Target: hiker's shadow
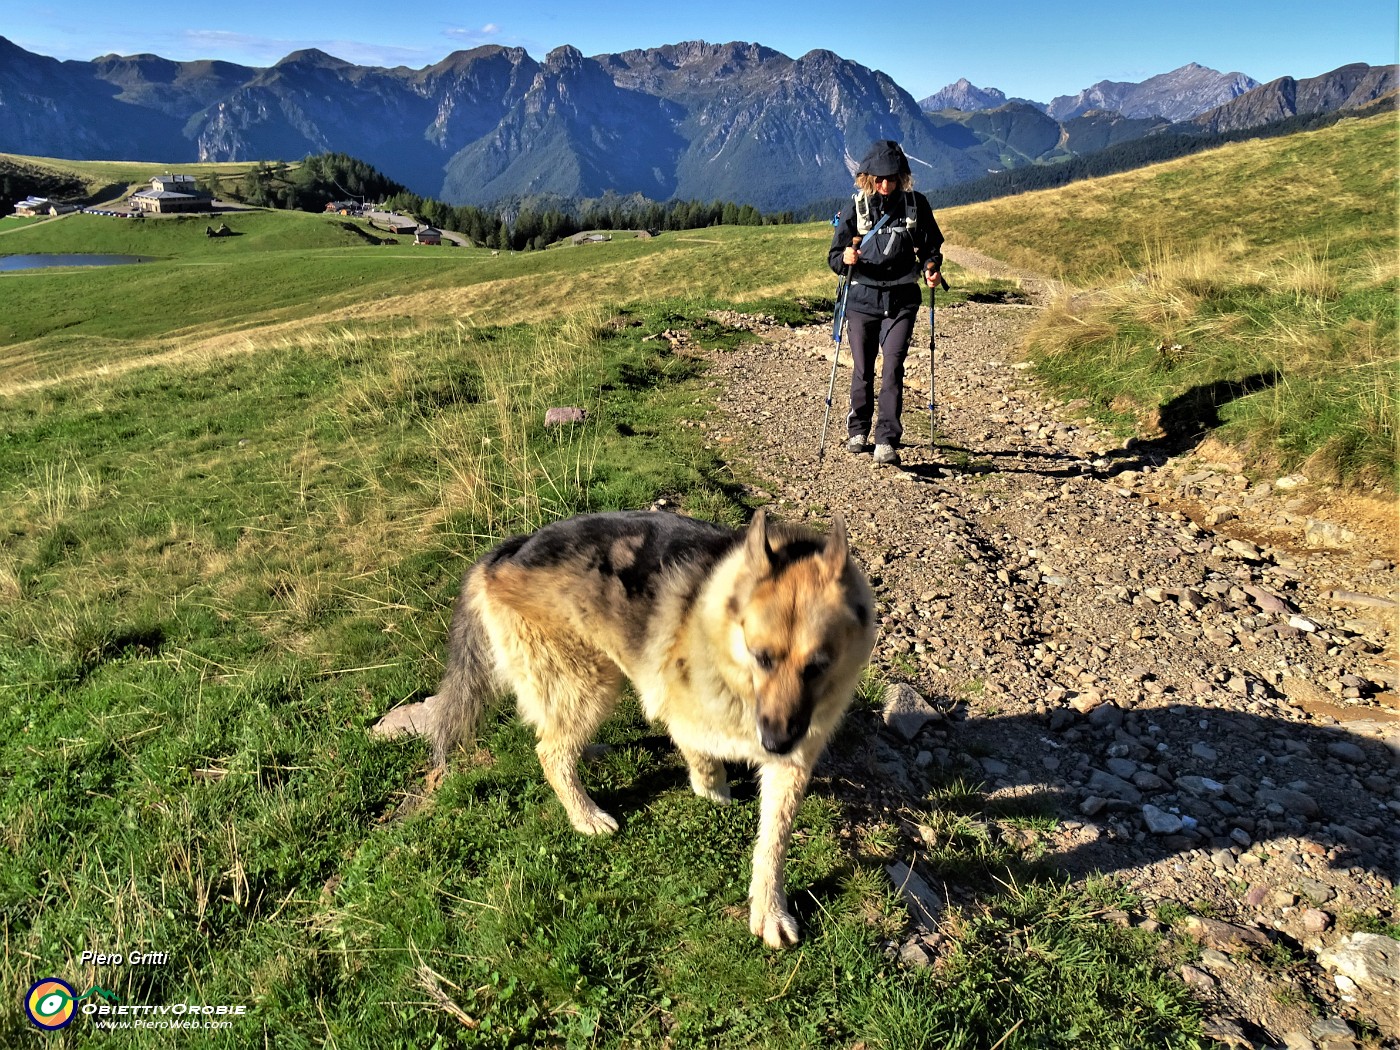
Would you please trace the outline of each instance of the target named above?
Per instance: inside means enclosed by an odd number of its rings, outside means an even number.
[[[1363,868],[1394,883],[1400,863],[1400,825],[1392,808],[1400,780],[1400,723],[1372,721],[1364,724],[1387,737],[1277,717],[1184,703],[1123,711],[1110,705],[1085,718],[1066,709],[1053,717],[968,715],[931,723],[902,749],[911,756],[924,749],[947,760],[922,770],[909,762],[909,812],[935,815],[942,784],[981,782],[987,818],[1034,815],[1083,826],[1072,845],[1052,846],[1039,862],[1077,875],[1125,870],[1201,850],[1242,874],[1277,863],[1275,843],[1290,839],[1287,850],[1293,881],[1335,869]],[[875,731],[894,741],[875,712],[854,712],[841,733]]]
[[[1283,380],[1283,373],[1272,368],[1238,380],[1219,380],[1194,387],[1163,405],[1158,412],[1158,437],[1147,440],[1135,440],[1105,455],[1112,465],[1104,472],[1111,475],[1148,466],[1158,466],[1194,447],[1211,432],[1222,425],[1220,409],[1234,401],[1273,387]]]
[[[1284,376],[1277,370],[1268,370],[1237,380],[1219,380],[1192,388],[1163,405],[1158,411],[1155,429],[1160,435],[1150,439],[1130,439],[1123,447],[1101,454],[1092,465],[1079,456],[1036,447],[976,449],[950,444],[936,444],[931,463],[909,463],[904,472],[919,480],[931,483],[953,475],[1030,474],[1049,478],[1066,479],[1090,474],[1107,478],[1127,471],[1159,466],[1192,448],[1223,423],[1219,412],[1227,404],[1276,385]]]

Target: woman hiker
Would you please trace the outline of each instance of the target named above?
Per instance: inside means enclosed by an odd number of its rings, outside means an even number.
[[[932,288],[940,282],[942,236],[925,195],[915,192],[909,161],[897,141],[882,140],[875,142],[858,167],[855,184],[859,191],[840,213],[829,253],[829,264],[834,273],[847,275],[846,323],[854,362],[851,379],[847,450],[853,453],[865,452],[874,418],[875,463],[898,465],[905,360],[922,296],[919,277]],[[876,353],[883,350],[883,365],[877,405],[872,397]],[[862,248],[861,240],[887,216],[886,221]]]

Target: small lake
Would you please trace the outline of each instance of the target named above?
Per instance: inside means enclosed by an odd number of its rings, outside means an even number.
[[[25,270],[52,267],[95,266],[109,266],[154,261],[152,257],[112,254],[23,254],[19,255],[0,256],[0,272]]]

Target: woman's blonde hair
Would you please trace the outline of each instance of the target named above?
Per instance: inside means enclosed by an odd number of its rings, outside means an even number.
[[[876,193],[874,177],[866,173],[857,173],[855,180],[855,185],[862,193],[868,196]],[[900,189],[907,192],[913,189],[914,183],[912,172],[904,172],[897,177],[898,184]]]

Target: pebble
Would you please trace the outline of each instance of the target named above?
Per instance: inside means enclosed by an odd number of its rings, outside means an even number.
[[[1185,964],[1180,967],[1179,973],[1184,983],[1199,992],[1208,993],[1213,992],[1217,985],[1216,980],[1203,970],[1189,964]]]
[[[1272,804],[1278,806],[1284,814],[1293,814],[1312,820],[1320,816],[1321,810],[1317,802],[1310,796],[1302,792],[1288,789],[1272,788],[1260,788],[1256,794],[1256,803],[1265,806]]]
[[[885,724],[906,740],[913,740],[926,725],[941,718],[940,713],[928,703],[918,691],[906,683],[898,683],[887,687],[884,696],[883,717]]]
[[[1116,776],[1124,779],[1131,778],[1138,770],[1137,763],[1127,758],[1108,758],[1105,764],[1109,771]]]
[[[1087,786],[1091,793],[1129,803],[1135,803],[1141,800],[1142,794],[1136,787],[1119,777],[1101,770],[1093,770]]]
[[[1179,816],[1166,812],[1151,804],[1145,804],[1142,808],[1142,815],[1149,831],[1158,835],[1169,835],[1174,834],[1182,829],[1183,823]]]
[[[1313,1040],[1324,1043],[1340,1039],[1350,1040],[1354,1038],[1352,1030],[1342,1018],[1332,1017],[1318,1021],[1311,1026],[1308,1034]]]
[[[1333,918],[1328,912],[1317,909],[1309,908],[1304,911],[1302,915],[1303,927],[1309,932],[1320,933],[1325,931],[1332,926]]]
[[[1086,816],[1095,816],[1102,812],[1108,806],[1108,800],[1104,798],[1094,795],[1090,795],[1083,800],[1079,807],[1079,812]]]
[[[918,939],[913,939],[904,943],[899,950],[899,958],[902,964],[911,968],[926,968],[931,965],[932,960],[927,950]]]
[[[1334,741],[1327,744],[1327,754],[1353,765],[1366,764],[1366,754],[1359,746],[1348,741]]]
[[[1328,884],[1309,877],[1298,877],[1293,883],[1297,891],[1316,904],[1326,903],[1336,898],[1336,890]]]
[[[1228,550],[1248,560],[1258,560],[1260,556],[1259,548],[1252,543],[1237,539],[1231,539],[1225,545]]]
[[[1201,964],[1211,971],[1229,972],[1237,969],[1236,964],[1225,954],[1215,949],[1206,948],[1201,951]]]
[[[1178,777],[1176,781],[1177,786],[1199,797],[1218,797],[1224,794],[1225,786],[1217,781],[1205,777],[1193,776]]]
[[[944,899],[930,887],[926,881],[901,860],[886,866],[886,873],[896,891],[902,895],[915,925],[930,932],[936,929],[939,916],[944,908]]]
[[[1185,924],[1187,931],[1205,946],[1224,952],[1239,951],[1252,947],[1267,947],[1270,943],[1268,937],[1259,930],[1204,917],[1192,915],[1187,917]]]

